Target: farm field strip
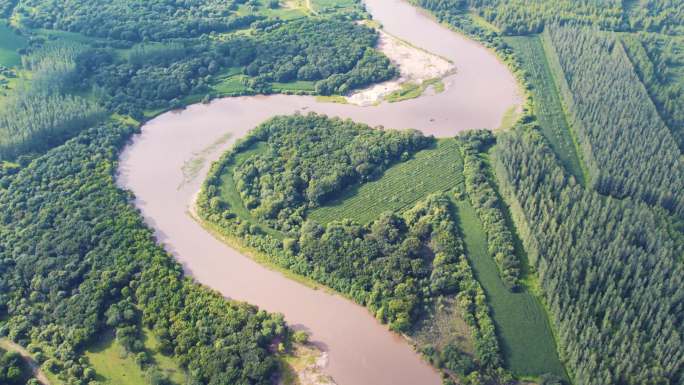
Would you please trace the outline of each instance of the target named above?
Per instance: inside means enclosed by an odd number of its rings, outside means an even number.
[[[511,45],[518,55],[532,85],[531,91],[533,99],[534,113],[538,119],[541,130],[565,168],[583,183],[585,178],[580,159],[562,106],[562,102],[545,54],[544,48],[538,35],[518,36],[506,38],[506,42]]]
[[[476,212],[470,203],[466,201],[454,201],[457,211],[458,222],[466,245],[467,255],[477,279],[486,293],[498,334],[503,354],[507,367],[517,374],[536,376],[546,373],[550,373],[566,378],[565,372],[558,356],[552,332],[541,303],[532,294],[525,292],[511,292],[504,285],[500,278],[496,264],[488,252],[486,236]]]
[[[413,206],[419,200],[432,193],[449,190],[463,183],[462,169],[463,163],[459,153],[458,145],[455,139],[444,139],[438,141],[436,147],[418,152],[412,159],[392,166],[379,179],[357,186],[351,187],[340,194],[337,198],[323,206],[309,212],[308,217],[320,223],[327,223],[337,219],[347,218],[355,220],[361,223],[368,223],[377,218],[383,211],[401,211]]]

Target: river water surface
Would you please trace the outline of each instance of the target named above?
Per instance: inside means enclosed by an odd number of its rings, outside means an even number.
[[[182,111],[163,114],[147,123],[124,150],[120,158],[118,182],[121,187],[132,191],[136,197],[135,203],[163,246],[182,264],[187,274],[199,282],[234,300],[245,301],[271,312],[283,313],[288,324],[308,330],[312,341],[328,353],[329,363],[325,370],[340,385],[436,385],[441,383],[439,374],[419,357],[404,339],[390,332],[375,320],[367,310],[338,295],[312,289],[264,267],[213,237],[189,216],[189,208],[212,161],[255,126],[274,115],[313,111],[389,128],[413,128],[438,136],[451,136],[464,129],[498,127],[506,111],[521,104],[517,83],[506,67],[490,52],[480,45],[440,25],[430,17],[402,0],[366,0],[367,8],[388,32],[426,50],[453,60],[458,72],[445,79],[446,89],[443,93],[397,103],[368,107],[317,102],[313,97],[280,95],[226,98],[204,105],[193,105]],[[197,167],[195,177],[189,180],[182,170]]]

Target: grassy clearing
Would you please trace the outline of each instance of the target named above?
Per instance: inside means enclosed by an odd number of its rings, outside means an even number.
[[[532,295],[526,292],[511,293],[504,285],[499,276],[495,262],[488,253],[486,237],[480,221],[474,209],[468,201],[455,201],[458,213],[458,221],[466,244],[467,254],[477,278],[485,291],[497,329],[506,365],[518,376],[536,376],[546,373],[551,373],[565,377],[565,371],[558,357],[552,332],[541,303]]]
[[[347,99],[343,96],[338,95],[334,95],[328,96],[319,95],[315,97],[317,102],[327,103],[331,103],[348,104],[348,103]]]
[[[220,95],[235,95],[243,93],[249,89],[244,82],[248,77],[242,74],[242,68],[238,67],[234,67],[228,69],[216,79],[215,83],[211,86],[212,90]]]
[[[0,66],[11,67],[15,67],[21,65],[21,58],[17,51],[19,49],[27,47],[27,40],[23,37],[17,34],[6,24],[0,21]]]
[[[234,213],[243,220],[258,227],[265,232],[278,239],[283,239],[284,235],[280,232],[262,224],[259,220],[255,218],[249,210],[245,207],[239,192],[237,189],[233,175],[233,169],[241,164],[251,157],[262,153],[266,151],[269,145],[263,142],[258,142],[250,148],[236,154],[231,162],[227,164],[221,175],[221,180],[219,194],[220,201],[229,206]]]
[[[285,20],[291,20],[305,17],[309,12],[304,1],[294,0],[289,1],[281,1],[278,7],[272,8],[268,5],[268,1],[261,2],[261,5],[253,5],[243,4],[238,7],[235,13],[240,16],[252,15],[254,14],[265,17],[278,18]]]
[[[109,332],[105,334],[84,353],[97,373],[96,378],[99,383],[105,385],[137,385],[146,384],[150,382],[145,373],[136,363],[132,354],[126,354],[123,348],[114,337],[113,333]],[[160,353],[158,349],[159,343],[150,330],[145,329],[145,338],[144,343],[146,351],[151,354],[155,366],[175,385],[181,385],[186,383],[186,375],[173,359]]]
[[[102,38],[90,37],[77,32],[72,32],[60,30],[44,29],[32,29],[32,32],[37,35],[45,38],[48,40],[64,40],[81,43],[87,44],[92,43],[104,43],[108,41]]]
[[[354,0],[307,0],[311,7],[314,12],[321,13],[339,10],[344,9],[353,9],[358,8],[358,1]]]
[[[308,213],[308,217],[322,223],[327,223],[336,219],[347,218],[353,219],[361,223],[368,223],[377,218],[382,212],[390,210],[399,211],[411,207],[418,201],[431,193],[449,190],[462,184],[463,180],[462,172],[463,166],[456,139],[443,139],[438,141],[436,147],[418,152],[412,159],[395,165],[386,170],[382,177],[374,181],[351,187],[340,194],[338,198]]]
[[[515,124],[518,120],[519,115],[517,106],[512,106],[506,110],[503,117],[500,125],[497,131],[505,131],[511,129]]]
[[[160,345],[159,341],[149,329],[144,329],[145,339],[145,347],[152,355],[153,362],[161,372],[175,384],[182,385],[187,382],[187,377],[185,372],[172,357],[163,354],[159,351]]]
[[[492,32],[499,33],[501,32],[500,28],[496,27],[494,24],[492,24],[481,16],[479,15],[475,12],[469,12],[469,14],[468,14],[475,25]]]
[[[249,92],[249,88],[245,83],[250,77],[243,74],[241,67],[234,67],[227,70],[219,76],[211,87],[214,92],[220,96],[232,96]],[[315,93],[315,81],[294,81],[285,83],[277,82],[272,83],[272,91],[276,93]]]
[[[398,102],[419,97],[429,88],[432,86],[436,94],[444,91],[444,85],[441,79],[436,78],[434,79],[429,79],[424,81],[420,84],[409,82],[402,84],[402,88],[387,95],[384,99],[391,103]]]
[[[546,137],[549,143],[565,168],[583,183],[585,179],[581,162],[561,103],[561,99],[546,57],[542,43],[538,35],[531,36],[506,37],[506,42],[511,45],[518,55],[532,87],[531,91],[534,104],[534,112],[538,119],[542,134]]]
[[[16,69],[15,72],[16,76],[12,77],[6,77],[0,74],[0,102],[3,98],[11,95],[17,91],[29,86],[30,80],[31,75],[29,71]]]
[[[435,305],[433,311],[418,322],[416,329],[410,335],[422,346],[430,345],[440,350],[444,349],[448,344],[452,344],[463,352],[472,355],[474,354],[474,342],[470,328],[462,317],[462,311],[454,298],[442,298],[439,305]]]
[[[282,93],[291,92],[299,92],[314,93],[316,81],[295,81],[286,83],[274,82],[272,85],[274,92]]]

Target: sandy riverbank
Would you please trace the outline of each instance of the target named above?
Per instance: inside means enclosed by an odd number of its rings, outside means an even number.
[[[346,98],[348,103],[362,106],[378,104],[387,96],[402,89],[405,84],[413,84],[419,86],[425,81],[442,78],[455,72],[456,68],[454,64],[445,58],[415,47],[404,41],[380,29],[378,30],[379,38],[376,48],[388,57],[401,73],[398,78],[374,85],[356,92]]]

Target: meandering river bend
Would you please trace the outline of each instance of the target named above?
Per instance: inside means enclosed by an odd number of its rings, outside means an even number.
[[[390,128],[413,128],[438,136],[451,136],[462,130],[472,128],[497,128],[506,112],[521,103],[518,85],[506,66],[484,47],[442,26],[429,16],[402,0],[365,0],[368,10],[386,31],[416,46],[452,60],[458,72],[445,79],[446,89],[443,93],[397,103],[368,107],[317,102],[313,97],[280,95],[226,98],[204,105],[193,105],[182,111],[163,114],[147,123],[121,154],[117,179],[120,186],[133,192],[136,197],[135,203],[163,246],[182,264],[187,274],[200,283],[218,291],[229,298],[254,304],[268,311],[283,313],[288,324],[308,330],[312,340],[328,353],[329,363],[325,370],[340,385],[436,385],[441,383],[439,374],[419,357],[404,339],[390,332],[365,309],[338,295],[312,289],[264,267],[213,237],[191,218],[188,212],[212,161],[255,126],[272,116],[311,111]],[[195,167],[195,178],[187,180],[187,169]]]

